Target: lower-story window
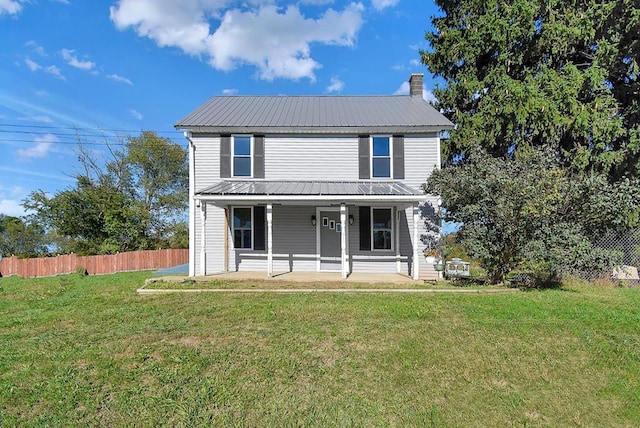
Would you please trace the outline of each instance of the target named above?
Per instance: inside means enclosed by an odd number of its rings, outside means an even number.
[[[393,219],[392,208],[372,208],[372,234],[373,250],[392,250],[393,224],[392,217]]]
[[[235,207],[233,210],[233,227],[234,247],[237,249],[252,249],[253,247],[252,231],[253,219],[253,211],[251,207]]]

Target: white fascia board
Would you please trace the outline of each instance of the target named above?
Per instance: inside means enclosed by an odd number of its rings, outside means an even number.
[[[216,203],[233,204],[248,202],[260,203],[269,202],[316,202],[320,204],[323,202],[390,202],[388,203],[399,202],[407,203],[414,202],[422,202],[426,200],[426,195],[232,195],[196,195],[196,199],[203,201]]]

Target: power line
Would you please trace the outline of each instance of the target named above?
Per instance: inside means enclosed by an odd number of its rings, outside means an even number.
[[[86,145],[98,145],[102,146],[109,145],[114,145],[123,146],[127,143],[119,142],[110,142],[106,141],[100,142],[71,141],[59,141],[61,140],[53,141],[38,141],[23,139],[12,139],[0,138],[0,143],[10,143],[8,142],[17,143],[32,143],[43,142],[52,144],[73,145],[79,145],[77,144]]]
[[[61,126],[35,125],[27,125],[7,123],[0,123],[0,134],[9,134],[14,138],[4,138],[0,135],[0,143],[30,143],[39,142],[32,139],[24,139],[17,137],[20,135],[41,135],[46,134],[56,137],[56,141],[43,141],[52,144],[75,145],[79,144],[88,145],[104,145],[122,146],[128,144],[122,140],[127,137],[116,135],[119,133],[140,133],[144,130],[132,130],[97,128],[65,127]],[[186,142],[183,143],[175,136],[182,135],[182,131],[172,130],[168,131],[151,131],[162,137],[168,138],[180,145],[186,146]],[[100,139],[103,141],[86,141]],[[63,132],[71,130],[76,132]]]
[[[2,126],[6,127],[23,128],[50,129],[68,130],[85,131],[96,131],[114,133],[138,133],[144,131],[144,129],[140,129],[134,130],[102,128],[98,127],[94,128],[72,127],[55,126],[43,125],[27,125],[4,123],[0,123],[0,127]],[[147,131],[152,131],[157,133],[168,134],[182,134],[183,131],[174,130],[154,131],[150,129]]]

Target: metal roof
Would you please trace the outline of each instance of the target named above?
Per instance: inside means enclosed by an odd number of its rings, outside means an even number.
[[[409,132],[430,132],[453,128],[453,124],[420,97],[404,95],[396,96],[217,96],[210,99],[175,125],[176,128],[190,130],[194,132],[314,132],[354,132],[370,130],[375,131],[383,130]]]
[[[310,201],[364,201],[381,200],[411,202],[424,200],[424,193],[397,181],[355,181],[351,182],[339,181],[239,181],[221,181],[196,193],[196,198],[206,200],[233,200]]]

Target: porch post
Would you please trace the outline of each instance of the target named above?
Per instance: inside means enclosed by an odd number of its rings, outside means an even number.
[[[399,275],[401,272],[401,264],[400,241],[400,212],[399,207],[395,207],[394,213],[395,225],[394,232],[395,230],[395,237],[396,263],[396,270]]]
[[[268,265],[267,269],[268,277],[272,277],[273,273],[273,265],[272,242],[272,204],[267,204],[266,208],[267,226],[267,251],[268,249],[267,257],[267,261]]]
[[[200,265],[200,276],[206,276],[206,247],[207,243],[206,236],[206,203],[202,200],[200,206],[201,228],[201,242]]]
[[[341,203],[340,208],[341,237],[341,265],[342,279],[346,279],[348,275],[348,267],[346,251],[346,245],[347,241],[346,236],[346,207],[344,203]]]
[[[413,237],[412,241],[413,247],[413,264],[412,262],[413,270],[412,275],[414,280],[419,280],[419,260],[418,234],[419,212],[419,208],[417,204],[413,206]]]

